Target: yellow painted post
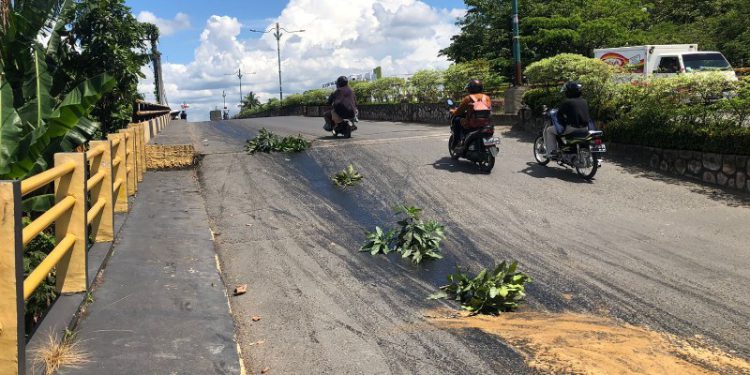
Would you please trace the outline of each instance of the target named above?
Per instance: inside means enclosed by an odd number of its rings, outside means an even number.
[[[104,201],[104,207],[102,213],[92,220],[91,225],[91,229],[95,237],[95,242],[110,242],[114,240],[114,197],[113,186],[112,145],[109,140],[106,141],[90,141],[91,150],[100,147],[104,147],[105,151],[91,162],[90,171],[90,176],[94,176],[101,172],[105,173],[101,183],[96,186],[91,188],[90,195],[92,205],[102,200]]]
[[[88,236],[87,213],[87,185],[86,174],[87,162],[85,153],[59,153],[54,155],[55,166],[71,162],[75,163],[75,169],[70,173],[63,176],[55,182],[55,196],[57,203],[69,196],[73,197],[76,201],[73,207],[56,221],[55,225],[56,239],[58,243],[68,235],[73,235],[75,239],[75,245],[60,261],[57,266],[56,277],[58,291],[62,293],[69,293],[86,292],[88,283],[87,266],[87,244]]]
[[[19,181],[0,181],[0,238],[3,238],[0,242],[0,374],[16,375],[25,373],[24,303],[23,294],[23,255],[21,213],[21,186]]]
[[[135,137],[136,153],[136,175],[138,183],[143,181],[143,174],[145,165],[144,150],[145,149],[143,144],[144,142],[143,133],[141,124],[130,124],[129,128],[134,130]]]
[[[127,170],[126,139],[124,134],[109,134],[108,138],[112,143],[119,141],[118,145],[113,148],[113,159],[119,159],[120,163],[116,166],[113,165],[113,170],[112,174],[113,178],[113,184],[120,182],[119,188],[114,190],[114,197],[116,201],[114,204],[114,211],[118,213],[128,212],[128,181]]]
[[[141,171],[140,181],[142,181],[146,171],[147,171],[146,162],[146,145],[148,141],[146,134],[147,132],[146,127],[146,123],[141,123],[138,128],[140,132],[141,146],[141,151],[140,155],[141,167],[140,171]]]
[[[136,195],[137,189],[135,144],[135,137],[133,129],[121,129],[119,132],[124,134],[126,139],[126,159],[125,167],[127,175],[127,192],[128,196]]]

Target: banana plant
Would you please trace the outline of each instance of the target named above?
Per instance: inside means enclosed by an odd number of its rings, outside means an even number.
[[[69,0],[19,0],[11,7],[6,25],[0,29],[1,44],[0,49],[0,87],[1,91],[0,106],[0,179],[21,179],[48,168],[54,153],[73,150],[93,137],[98,129],[98,124],[90,121],[88,117],[98,100],[106,93],[113,89],[115,82],[114,77],[104,74],[71,84],[63,66],[64,54],[70,52],[70,46],[66,47],[63,38],[67,21],[66,15],[74,4]],[[38,41],[48,38],[45,47]]]

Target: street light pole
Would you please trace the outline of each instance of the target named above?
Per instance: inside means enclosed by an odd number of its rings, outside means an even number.
[[[519,9],[518,0],[512,0],[512,18],[513,40],[513,54],[515,65],[515,85],[520,87],[523,83],[522,75],[523,73],[522,69],[521,54],[519,16]]]
[[[290,34],[295,33],[301,33],[306,31],[304,30],[297,30],[291,31],[281,27],[278,22],[275,25],[275,27],[266,31],[262,31],[250,29],[251,32],[260,33],[269,33],[273,32],[272,36],[273,35],[277,41],[277,54],[278,64],[279,86],[279,94],[280,106],[283,102],[283,93],[281,64],[280,49],[280,40],[283,35],[281,32],[282,29],[285,32]]]
[[[241,105],[244,99],[242,84],[242,79],[245,75],[250,74],[250,75],[255,74],[257,74],[254,72],[250,73],[246,73],[244,76],[242,73],[241,66],[240,66],[237,73],[225,74],[225,76],[233,75],[237,76],[239,80],[240,100],[240,105]]]

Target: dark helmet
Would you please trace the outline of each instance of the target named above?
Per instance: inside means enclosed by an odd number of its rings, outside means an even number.
[[[345,76],[340,76],[336,81],[336,85],[338,88],[347,86],[348,84],[348,78]]]
[[[577,98],[582,96],[583,87],[580,83],[573,81],[569,81],[562,87],[561,92],[568,98]]]
[[[475,94],[482,93],[484,90],[482,82],[478,79],[470,79],[468,83],[465,88],[470,94]]]

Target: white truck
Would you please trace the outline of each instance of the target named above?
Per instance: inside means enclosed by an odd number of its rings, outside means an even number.
[[[710,51],[698,51],[698,44],[682,44],[678,45],[650,45],[614,48],[594,49],[594,57],[621,69],[623,74],[619,77],[631,80],[642,78],[649,75],[660,76],[670,76],[683,73],[720,72],[726,75],[727,79],[736,81],[737,77],[732,67],[725,57],[720,52]]]

